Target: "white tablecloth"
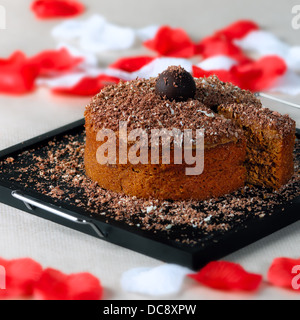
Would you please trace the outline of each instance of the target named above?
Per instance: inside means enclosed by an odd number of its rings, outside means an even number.
[[[120,281],[122,273],[131,268],[159,266],[161,262],[143,255],[97,239],[4,205],[0,204],[0,257],[7,258],[30,257],[38,261],[45,267],[53,267],[67,273],[87,271],[99,277],[105,289],[104,299],[150,299],[146,296],[127,293],[121,290]],[[141,27],[151,24],[169,24],[182,27],[197,40],[212,33],[215,29],[220,28],[240,18],[253,19],[291,44],[297,44],[300,32],[291,28],[291,8],[295,1],[280,0],[275,2],[270,0],[234,1],[225,1],[163,0],[141,1],[133,0],[97,1],[84,1],[88,9],[82,18],[88,17],[95,12],[105,15],[112,22],[135,27]],[[90,99],[54,96],[45,89],[40,89],[33,93],[21,97],[0,96],[0,150],[83,117],[83,109]],[[0,57],[7,56],[17,49],[21,49],[29,54],[35,54],[41,50],[54,48],[56,44],[50,35],[50,29],[60,21],[37,21],[28,8],[31,1],[17,0],[2,0],[1,4],[5,6],[7,15],[7,30],[0,30]],[[223,259],[241,263],[248,270],[265,275],[274,257],[285,256],[296,258],[300,257],[300,221]],[[299,295],[287,290],[271,287],[264,285],[260,291],[254,295],[226,293],[202,287],[190,279],[186,279],[179,295],[163,298],[187,299],[298,299]],[[300,111],[291,109],[283,110],[279,109],[280,112],[289,113],[297,120],[300,128]],[[286,97],[292,101],[300,102],[300,97]],[[107,56],[102,58],[104,63],[112,57]]]

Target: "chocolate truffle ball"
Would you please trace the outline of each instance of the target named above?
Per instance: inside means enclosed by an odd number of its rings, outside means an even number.
[[[196,91],[196,85],[192,75],[180,66],[170,66],[167,70],[163,71],[157,78],[155,92],[157,94],[170,100],[181,101],[185,101],[190,98],[194,98]]]

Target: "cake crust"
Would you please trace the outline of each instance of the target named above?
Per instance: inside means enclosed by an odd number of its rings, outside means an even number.
[[[256,106],[249,104],[230,104],[219,106],[218,111],[227,118],[235,122],[243,130],[248,142],[247,145],[247,154],[245,163],[247,170],[247,182],[250,184],[263,186],[268,188],[277,189],[288,182],[294,173],[293,151],[295,143],[296,123],[289,116],[280,114],[267,108],[260,106]]]

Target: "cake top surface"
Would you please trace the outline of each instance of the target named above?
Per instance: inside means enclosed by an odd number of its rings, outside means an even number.
[[[277,112],[264,107],[258,105],[248,104],[237,104],[236,103],[232,104],[220,105],[219,110],[224,111],[230,112],[234,117],[239,119],[243,125],[256,127],[260,130],[268,130],[272,134],[276,133],[276,134],[284,137],[290,134],[295,130],[296,124],[294,120],[287,115],[283,115]]]
[[[189,129],[193,130],[200,129],[204,129],[205,144],[215,144],[226,143],[230,141],[235,141],[242,137],[243,133],[232,121],[217,113],[217,107],[223,104],[244,104],[251,108],[258,110],[263,109],[260,100],[253,95],[250,91],[242,90],[232,84],[222,82],[215,76],[212,77],[195,79],[196,91],[194,98],[189,98],[185,101],[176,101],[160,95],[156,91],[156,84],[159,78],[141,79],[126,82],[122,81],[115,85],[106,86],[100,93],[93,97],[90,104],[86,107],[85,116],[88,123],[92,124],[94,129],[99,130],[103,128],[114,130],[116,132],[119,128],[119,121],[126,121],[128,130],[140,128],[147,132],[153,129],[163,129],[171,130],[175,128],[180,130]],[[273,122],[282,117],[274,116]],[[288,123],[288,118],[284,117],[284,118]]]
[[[197,89],[195,99],[197,99],[207,106],[211,108],[215,108],[221,104],[227,103],[238,103],[251,104],[257,106],[261,106],[261,102],[252,92],[247,90],[243,90],[229,82],[223,82],[219,80],[217,76],[212,76],[196,79],[195,78]]]
[[[86,109],[85,116],[89,118],[89,122],[93,124],[94,128],[98,130],[106,128],[116,131],[119,129],[119,121],[126,121],[128,130],[140,128],[148,132],[152,129],[164,129],[171,130],[175,128],[180,130],[189,129],[193,130],[200,129],[204,129],[205,144],[214,144],[225,143],[229,141],[237,140],[243,133],[229,120],[224,117],[217,114],[198,99],[190,99],[180,102],[170,100],[155,93],[156,78],[152,78],[125,82],[121,81],[119,84],[105,87],[99,94],[94,97]]]

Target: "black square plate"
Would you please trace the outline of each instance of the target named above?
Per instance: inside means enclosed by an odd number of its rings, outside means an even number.
[[[66,136],[84,137],[84,119],[78,121],[0,152],[0,201],[3,203],[38,216],[110,242],[136,251],[169,263],[176,263],[196,270],[210,261],[219,259],[232,252],[256,241],[292,223],[298,221],[300,212],[300,196],[272,208],[272,212],[263,215],[263,216],[247,214],[247,218],[238,223],[232,222],[232,227],[227,230],[220,232],[203,233],[200,229],[181,226],[174,229],[173,233],[168,231],[151,231],[120,221],[90,212],[89,206],[78,207],[69,199],[58,200],[39,192],[33,187],[37,182],[34,177],[29,186],[22,179],[26,179],[26,174],[21,180],[10,178],[19,176],[20,172],[15,171],[16,167],[21,168],[24,164],[24,155],[22,159],[24,151],[40,153],[42,149],[49,145],[49,141],[62,141],[67,144]],[[191,243],[178,240],[180,232],[184,228],[185,237],[198,240]],[[4,164],[4,160],[11,157],[15,159],[12,164]],[[299,148],[296,154],[299,158]],[[297,133],[299,139],[299,129]],[[299,191],[299,181],[297,187]]]

